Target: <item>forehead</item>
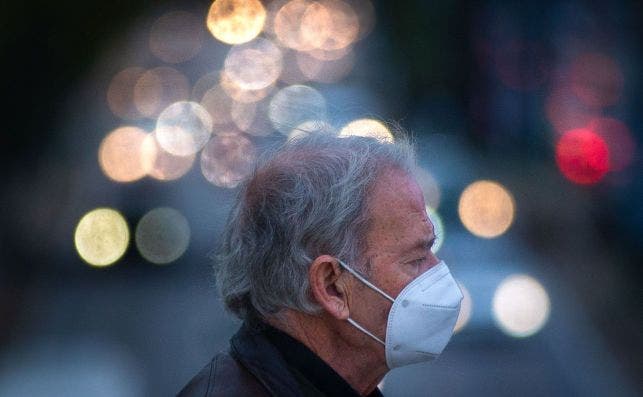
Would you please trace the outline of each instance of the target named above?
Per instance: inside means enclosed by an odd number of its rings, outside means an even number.
[[[433,227],[427,216],[422,191],[413,177],[404,171],[396,169],[391,169],[384,172],[377,180],[372,191],[369,204],[371,219],[367,240],[369,250],[381,248],[393,253],[392,251],[403,251],[410,244],[416,243],[420,239],[431,239],[433,235]]]

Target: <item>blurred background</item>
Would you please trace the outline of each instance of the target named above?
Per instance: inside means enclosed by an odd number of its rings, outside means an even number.
[[[3,107],[1,142],[3,172],[0,241],[0,396],[172,396],[217,353],[240,324],[224,311],[217,298],[209,259],[239,185],[260,152],[293,136],[327,130],[394,141],[398,125],[410,132],[419,145],[419,179],[439,235],[438,255],[448,263],[466,295],[454,338],[438,361],[391,371],[380,386],[386,396],[467,395],[635,396],[643,391],[642,276],[643,192],[641,173],[642,103],[640,73],[643,6],[635,1],[594,2],[553,0],[530,2],[311,0],[130,1],[101,2],[22,2],[2,5]]]

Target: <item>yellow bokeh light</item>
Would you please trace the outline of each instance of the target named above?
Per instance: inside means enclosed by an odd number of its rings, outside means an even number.
[[[281,7],[275,16],[273,26],[273,31],[281,45],[299,51],[305,51],[314,49],[313,45],[305,40],[301,31],[301,25],[303,17],[307,9],[312,3],[310,0],[292,0]]]
[[[343,137],[350,136],[359,136],[375,138],[382,142],[386,142],[390,143],[394,141],[394,137],[386,125],[379,121],[373,119],[366,118],[355,120],[349,123],[340,130],[339,136]]]
[[[514,200],[509,191],[497,182],[482,180],[473,183],[464,190],[460,198],[458,209],[459,216],[464,226],[472,233],[477,236],[485,238],[493,238],[503,234],[511,225],[513,221],[515,213],[515,205]]]
[[[136,83],[146,70],[140,67],[131,67],[123,70],[118,73],[112,78],[107,91],[107,99],[108,105],[113,114],[125,120],[136,119],[141,117],[134,103],[134,87]]]
[[[149,42],[150,50],[153,54],[163,61],[169,63],[178,63],[186,61],[194,57],[201,50],[203,39],[203,33],[202,26],[198,17],[193,14],[183,11],[174,11],[161,16],[153,25],[151,29]]]
[[[325,50],[337,50],[346,47],[356,41],[359,31],[359,20],[356,13],[350,5],[340,0],[323,0],[316,1],[308,5],[302,16],[301,23],[301,34],[304,41],[314,48]]]
[[[544,287],[535,278],[522,274],[510,276],[503,280],[494,293],[493,302],[493,313],[495,321],[502,331],[513,337],[524,337],[532,335],[539,331],[547,322],[550,311],[550,299]]]
[[[150,118],[156,117],[160,112],[172,103],[189,99],[190,92],[188,80],[182,73],[175,69],[168,67],[158,67],[145,71],[137,81],[134,87],[134,102],[136,107],[141,114]]]
[[[156,264],[166,264],[174,261],[180,257],[186,250],[189,244],[190,236],[190,228],[187,220],[181,213],[174,209],[165,207],[161,207],[152,210],[143,216],[136,227],[135,236],[135,240],[136,246],[140,254],[147,260]]]
[[[360,30],[360,19],[351,5],[339,0],[323,0],[319,1],[299,0],[292,0],[283,5],[276,13],[270,30],[283,46],[299,51],[308,51],[317,49],[330,51],[342,49],[354,43],[358,38]]]
[[[215,0],[212,4],[209,10],[206,23],[209,30],[216,39],[228,44],[239,44],[248,42],[255,38],[262,30],[264,26],[266,18],[266,11],[260,0]]]
[[[460,311],[454,328],[454,333],[461,331],[467,324],[471,316],[473,309],[473,305],[470,293],[461,282],[458,282],[458,285],[463,295],[463,299],[461,305]]]
[[[99,208],[89,212],[82,217],[78,223],[75,230],[74,240],[76,249],[81,258],[91,266],[102,267],[108,266],[120,259],[127,249],[129,242],[129,229],[126,221],[122,215],[117,211],[109,208]]]
[[[145,176],[152,165],[155,154],[152,148],[145,142],[148,135],[145,131],[139,128],[131,126],[126,126],[118,128],[107,135],[101,142],[98,153],[98,159],[100,167],[106,176],[117,182],[133,182]]]
[[[210,115],[206,109],[198,103],[186,101],[180,101],[172,104],[161,113],[157,121],[155,133],[157,141],[163,150],[177,156],[188,156],[196,153],[206,144],[209,139],[212,132],[213,123]]]
[[[148,171],[148,176],[161,181],[169,181],[178,179],[187,173],[193,166],[196,156],[195,154],[184,156],[176,156],[162,149],[158,143],[154,134],[148,134],[145,144],[146,148],[150,147],[149,151],[155,153]]]
[[[281,52],[277,46],[267,39],[259,38],[248,43],[232,47],[226,57],[224,64],[224,71],[227,77],[239,87],[246,90],[260,90],[268,87],[274,83],[281,73],[283,61]]]
[[[250,140],[239,133],[230,132],[228,133],[222,133],[212,137],[201,153],[201,169],[204,176],[209,182],[217,186],[229,188],[234,188],[245,178],[249,175],[252,170],[256,154],[256,150],[254,145]]]

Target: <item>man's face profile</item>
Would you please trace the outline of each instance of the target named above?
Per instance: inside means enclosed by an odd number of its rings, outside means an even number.
[[[431,252],[431,247],[435,240],[434,229],[427,215],[423,195],[415,179],[406,172],[396,169],[389,169],[382,173],[377,180],[371,193],[369,206],[371,219],[370,226],[366,234],[366,250],[363,262],[369,262],[369,280],[391,296],[395,298],[405,286],[439,262],[438,258]],[[355,292],[350,295],[348,304],[353,318],[359,323],[372,330],[380,339],[385,340],[388,315],[392,304],[377,293],[353,278],[352,286]],[[384,352],[380,345],[379,351]]]

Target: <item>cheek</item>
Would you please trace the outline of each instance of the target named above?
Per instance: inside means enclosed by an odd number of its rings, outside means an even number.
[[[386,327],[388,323],[388,315],[391,311],[391,306],[392,305],[388,304],[387,305],[381,308],[379,312],[379,316],[380,324],[382,324],[382,334],[383,336],[386,332]]]

